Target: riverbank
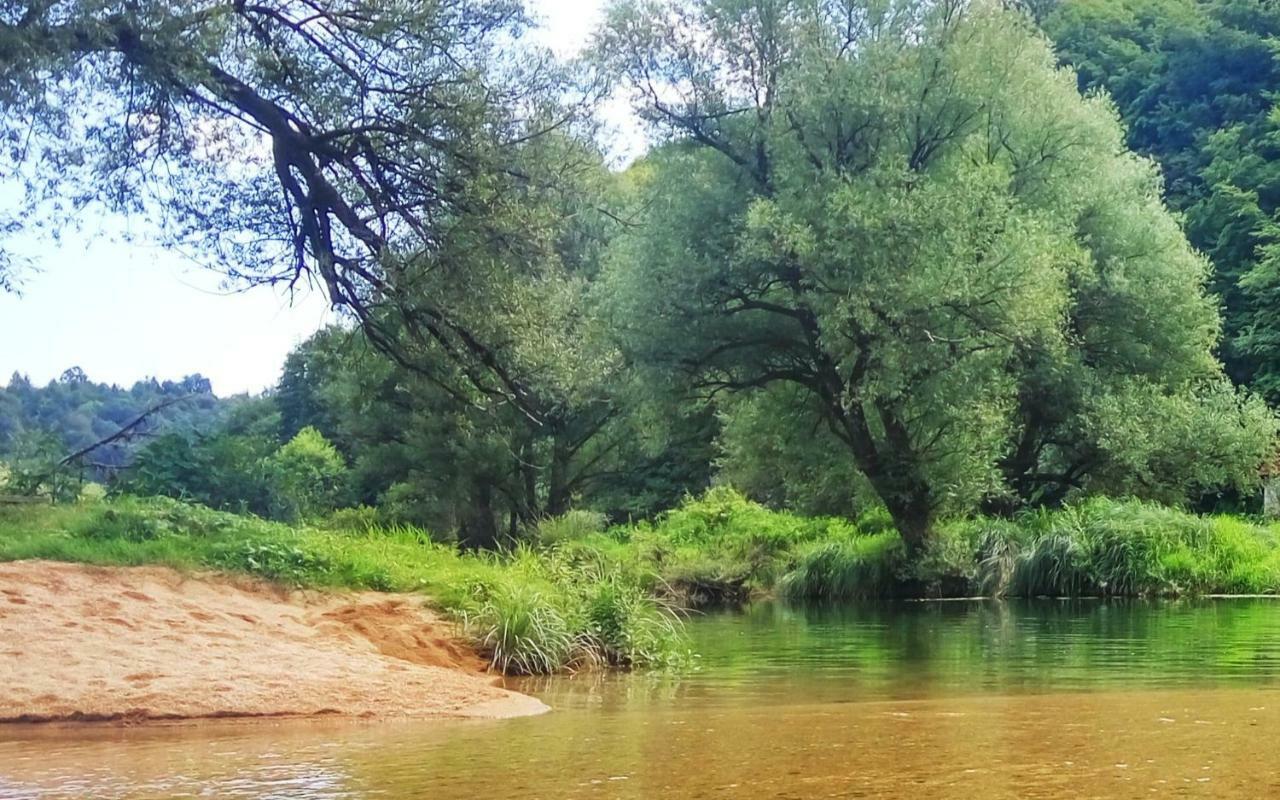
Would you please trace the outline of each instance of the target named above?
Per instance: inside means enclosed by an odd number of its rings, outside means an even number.
[[[765,508],[726,488],[717,488],[650,523],[644,523],[577,540],[572,547],[605,553],[621,563],[647,563],[662,574],[662,583],[691,604],[737,603],[744,596],[775,596],[801,603],[891,599],[1083,597],[1160,597],[1270,595],[1280,594],[1280,525],[1252,518],[1228,515],[1197,515],[1176,508],[1134,500],[1093,498],[1058,509],[1031,510],[1009,517],[972,517],[941,520],[921,552],[908,553],[885,511],[873,509],[854,519],[811,517]]]
[[[752,598],[775,597],[798,603],[973,597],[1165,597],[1280,594],[1280,525],[1246,517],[1196,514],[1140,501],[1096,498],[1055,510],[1030,511],[1010,518],[976,517],[940,521],[924,551],[908,554],[886,514],[874,509],[852,519],[807,516],[766,508],[720,486],[651,520],[609,527],[602,515],[579,510],[520,530],[520,540],[496,552],[467,552],[418,528],[379,525],[373,509],[350,510],[297,526],[216,511],[171,499],[123,497],[58,506],[0,508],[0,561],[36,559],[116,566],[159,564],[187,573],[200,570],[252,576],[288,587],[410,593],[427,599],[484,656],[493,672],[541,675],[570,669],[680,667],[691,653],[681,620],[683,610],[738,605]]]
[[[511,674],[547,673],[567,669],[656,666],[680,663],[689,655],[677,615],[651,593],[652,576],[618,566],[608,559],[554,548],[519,547],[502,553],[465,553],[417,528],[355,528],[330,522],[308,525],[284,525],[163,498],[122,498],[57,506],[0,508],[0,562],[38,559],[108,566],[162,565],[184,573],[207,571],[250,576],[286,587],[408,593],[425,599],[481,653],[493,671]]]
[[[337,715],[360,717],[509,717],[540,713],[548,708],[533,698],[496,687],[485,661],[456,637],[454,627],[424,607],[422,597],[404,594],[299,592],[248,579],[206,574],[185,574],[162,567],[99,567],[39,561],[0,563],[0,627],[6,632],[0,655],[0,722],[193,720],[211,718]]]

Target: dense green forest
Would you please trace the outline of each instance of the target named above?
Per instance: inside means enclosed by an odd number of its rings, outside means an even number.
[[[120,472],[132,464],[132,455],[147,437],[170,432],[193,436],[222,427],[236,401],[219,400],[213,393],[210,382],[197,373],[176,381],[141,380],[128,388],[93,382],[78,366],[65,370],[59,378],[42,387],[33,385],[25,376],[15,373],[0,390],[0,460],[15,463],[37,462],[54,454],[70,454],[104,440],[143,417],[142,424],[131,430],[134,436],[93,450],[92,457],[75,466],[86,479],[105,482],[116,479]]]
[[[1202,511],[1260,511],[1260,472],[1276,458],[1280,375],[1277,148],[1280,9],[1248,0],[1066,0],[1051,2],[701,0],[615,3],[582,60],[566,65],[534,45],[520,4],[498,0],[438,4],[320,3],[304,22],[282,5],[31,3],[0,18],[0,127],[21,166],[28,208],[57,216],[94,205],[153,216],[173,243],[201,248],[236,282],[278,284],[312,276],[345,318],[290,354],[277,388],[258,398],[218,402],[200,378],[114,390],[71,373],[40,390],[15,377],[0,395],[0,456],[10,459],[9,488],[48,494],[55,475],[88,475],[118,494],[161,495],[284,521],[419,526],[439,539],[489,549],[536,541],[547,522],[588,514],[596,527],[654,519],[718,484],[772,509],[823,518],[884,518],[906,554],[925,560],[961,519],[1019,519],[1108,496]],[[626,96],[652,136],[649,152],[624,168],[613,169],[599,138],[599,103]],[[54,471],[37,468],[106,435],[152,404],[179,393],[197,396],[164,410],[143,435]],[[104,104],[103,125],[77,125],[67,112],[90,97]]]

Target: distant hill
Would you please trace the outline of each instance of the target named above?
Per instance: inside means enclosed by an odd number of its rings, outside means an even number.
[[[91,381],[80,367],[73,367],[43,387],[33,385],[27,377],[15,372],[6,387],[0,388],[0,459],[27,454],[35,450],[70,453],[105,438],[166,400],[184,398],[150,416],[130,440],[100,448],[89,459],[89,477],[99,481],[130,462],[131,452],[157,433],[205,431],[213,428],[242,397],[222,399],[214,395],[210,381],[197,373],[176,381],[144,379],[127,388]]]

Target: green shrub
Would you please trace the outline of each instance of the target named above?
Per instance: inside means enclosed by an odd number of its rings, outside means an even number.
[[[89,504],[84,513],[76,516],[69,527],[72,534],[81,538],[105,540],[114,539],[137,542],[154,540],[168,536],[199,537],[203,538],[248,532],[258,520],[213,511],[205,507],[163,497],[154,497],[145,499],[122,498],[112,503]]]
[[[363,533],[379,528],[384,524],[384,518],[377,508],[364,505],[354,507],[338,509],[334,511],[318,523],[322,527],[330,530]]]
[[[688,499],[679,507],[664,514],[655,527],[665,539],[677,544],[703,544],[723,540],[741,540],[749,537],[758,542],[772,542],[779,546],[805,539],[811,533],[812,521],[784,512],[775,512],[749,500],[729,487],[716,487],[709,490],[700,498]]]
[[[266,462],[266,475],[270,488],[272,518],[288,520],[307,520],[335,509],[347,487],[348,472],[345,462],[334,446],[315,427],[303,427],[289,442],[280,447]]]
[[[272,541],[244,541],[216,548],[211,555],[211,565],[225,570],[243,572],[270,580],[297,586],[328,584],[327,576],[334,571],[334,564],[325,558],[284,542]]]

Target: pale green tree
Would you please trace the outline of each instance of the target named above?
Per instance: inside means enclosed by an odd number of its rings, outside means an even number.
[[[1065,433],[1094,430],[1080,420],[1123,408],[1137,386],[1154,399],[1196,405],[1204,394],[1220,397],[1221,371],[1212,354],[1220,322],[1204,287],[1206,267],[1162,205],[1158,175],[1150,163],[1127,152],[1115,110],[1104,96],[1080,97],[1073,73],[1057,67],[1051,48],[1025,16],[982,1],[790,2],[783,0],[703,0],[677,3],[627,3],[614,8],[600,41],[600,58],[622,76],[642,115],[673,142],[636,167],[641,224],[616,244],[610,261],[618,324],[626,329],[636,356],[683,368],[708,392],[752,392],[793,385],[886,506],[910,549],[923,546],[939,513],[971,510],[979,503],[1050,502],[1079,489],[1100,469],[1098,446],[1064,440]],[[1221,474],[1245,475],[1270,448],[1274,423],[1262,412],[1260,437],[1248,453],[1222,447],[1223,458],[1241,458]],[[1247,402],[1215,405],[1233,431],[1246,424]],[[1217,458],[1220,449],[1201,441],[1204,457]]]
[[[303,520],[312,518],[335,509],[347,488],[348,471],[345,462],[334,446],[315,428],[305,427],[267,459],[265,472],[269,483],[273,516],[289,520]]]

